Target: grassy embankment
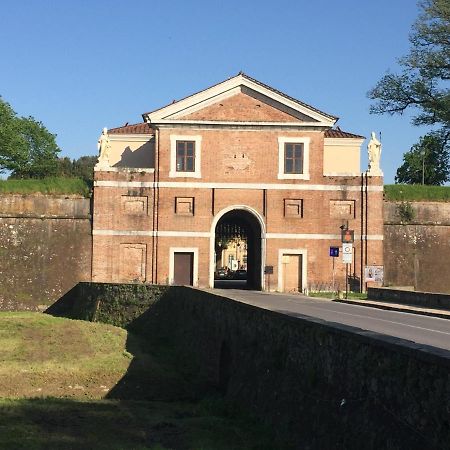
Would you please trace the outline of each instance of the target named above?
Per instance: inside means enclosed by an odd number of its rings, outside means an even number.
[[[338,297],[338,293],[334,292],[326,291],[319,291],[317,292],[311,292],[308,294],[311,298],[312,297],[331,299],[337,299]],[[353,292],[349,291],[347,294],[348,299],[361,300],[367,300],[367,294],[365,293]],[[341,296],[344,300],[345,298],[345,291],[341,292]]]
[[[418,201],[450,201],[450,186],[433,186],[411,185],[384,185],[384,196],[386,201],[401,201],[405,202]]]
[[[17,449],[149,449],[156,450],[175,449],[191,450],[267,449],[282,448],[263,427],[226,404],[220,397],[197,396],[183,377],[182,370],[171,357],[170,349],[148,349],[141,345],[138,339],[122,329],[108,325],[57,318],[38,313],[4,313],[0,314],[0,448]]]
[[[0,194],[33,194],[38,193],[42,194],[65,195],[80,195],[88,198],[90,194],[90,189],[87,183],[83,180],[79,178],[73,178],[53,177],[55,178],[33,179],[18,179],[0,180]]]

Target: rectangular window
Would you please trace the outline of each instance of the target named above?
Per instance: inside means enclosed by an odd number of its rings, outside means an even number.
[[[303,143],[285,143],[284,162],[284,174],[303,174]]]
[[[195,172],[195,141],[176,141],[176,172]]]

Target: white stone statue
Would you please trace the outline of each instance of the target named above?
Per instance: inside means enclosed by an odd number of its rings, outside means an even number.
[[[98,167],[109,167],[109,152],[111,147],[107,129],[108,128],[104,127],[98,141],[98,146],[99,156],[98,161],[96,165]]]
[[[381,156],[382,146],[381,142],[377,138],[375,132],[371,132],[371,138],[368,144],[367,149],[368,149],[369,165],[367,173],[368,175],[379,176],[383,176],[383,172],[381,171],[380,164],[380,160]]]

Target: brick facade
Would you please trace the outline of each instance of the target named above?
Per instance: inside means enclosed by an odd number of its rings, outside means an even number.
[[[251,222],[257,248],[252,261],[257,288],[269,290],[287,290],[294,272],[300,274],[299,290],[314,289],[331,285],[333,274],[329,246],[340,246],[340,226],[346,225],[355,231],[354,258],[349,272],[357,281],[361,279],[363,266],[369,264],[383,265],[382,244],[383,225],[382,214],[382,176],[347,175],[342,169],[342,159],[355,157],[354,147],[363,143],[363,137],[331,129],[337,119],[289,97],[244,75],[240,75],[157,111],[143,115],[147,125],[121,127],[109,131],[117,149],[118,143],[130,151],[129,141],[137,135],[152,142],[151,167],[124,167],[98,168],[95,172],[93,225],[93,280],[112,282],[134,281],[165,284],[174,282],[174,254],[181,252],[193,254],[193,284],[202,287],[213,286],[215,232],[217,223],[228,212],[241,210],[242,219]],[[302,174],[285,175],[284,142],[302,142]],[[195,172],[180,172],[176,163],[176,146],[179,141],[195,142]],[[324,175],[324,149],[329,138],[339,143],[334,176]],[[335,279],[342,290],[345,283],[345,266],[338,257],[335,261]],[[273,267],[273,273],[263,275],[265,266]]]

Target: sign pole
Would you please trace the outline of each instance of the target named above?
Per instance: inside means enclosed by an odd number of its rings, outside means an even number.
[[[348,264],[346,264],[346,278],[345,282],[346,288],[346,299],[348,299]]]
[[[332,284],[333,294],[335,291],[335,261],[334,263],[335,258],[332,258]]]

